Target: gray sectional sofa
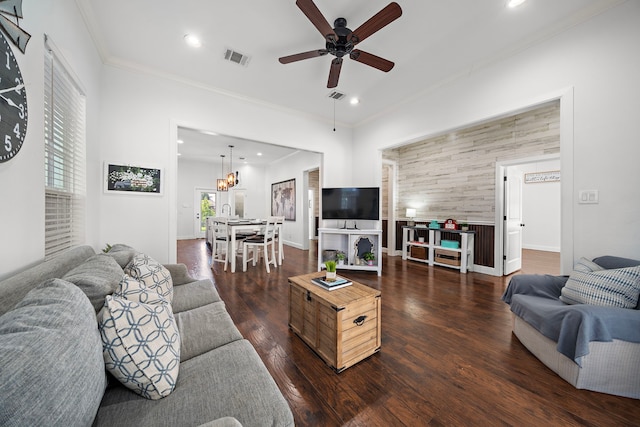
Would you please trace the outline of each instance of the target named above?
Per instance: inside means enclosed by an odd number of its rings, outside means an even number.
[[[168,396],[155,400],[147,399],[125,387],[105,370],[102,341],[98,331],[97,314],[108,294],[114,291],[114,276],[121,275],[136,250],[123,245],[115,245],[108,254],[96,254],[90,246],[75,247],[52,261],[44,262],[0,282],[0,388],[0,426],[48,425],[83,426],[294,426],[294,421],[289,406],[252,345],[238,331],[211,281],[192,279],[183,264],[166,265],[173,282],[172,310],[180,337],[179,373],[173,390]]]
[[[576,388],[640,399],[640,304],[626,308],[614,307],[599,301],[595,303],[583,303],[567,300],[566,284],[573,279],[575,284],[582,280],[586,283],[590,277],[608,277],[616,270],[635,269],[629,276],[635,283],[636,294],[639,284],[637,267],[640,261],[612,256],[602,256],[589,261],[585,259],[585,266],[579,261],[572,276],[533,275],[517,275],[512,278],[502,298],[510,306],[513,317],[513,333],[527,349],[548,367]],[[591,289],[590,297],[602,297]]]

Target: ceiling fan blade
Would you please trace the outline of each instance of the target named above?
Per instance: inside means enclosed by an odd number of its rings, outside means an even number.
[[[342,58],[334,58],[331,64],[330,70],[327,87],[329,88],[333,88],[337,87],[343,60]]]
[[[396,2],[392,2],[351,33],[350,40],[354,45],[361,42],[390,23],[399,18],[402,14],[402,9]]]
[[[328,41],[334,41],[339,39],[331,26],[312,0],[297,0],[296,4],[307,17],[323,36]]]
[[[320,49],[291,55],[279,58],[279,63],[285,64],[311,58],[318,57],[325,55],[329,52],[325,49]]]
[[[370,66],[385,72],[389,71],[394,67],[394,63],[378,56],[356,49],[351,52],[350,57],[351,59],[356,61]]]

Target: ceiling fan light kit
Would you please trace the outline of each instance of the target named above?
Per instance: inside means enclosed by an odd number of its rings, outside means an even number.
[[[355,48],[356,45],[397,19],[402,15],[402,9],[396,2],[392,2],[364,23],[354,31],[347,27],[347,20],[342,17],[335,19],[333,29],[312,0],[297,0],[296,4],[318,30],[326,41],[325,48],[287,56],[279,58],[280,63],[285,64],[330,54],[335,56],[331,63],[327,87],[332,88],[337,87],[344,57],[347,56],[353,60],[388,73],[394,66],[394,62]]]

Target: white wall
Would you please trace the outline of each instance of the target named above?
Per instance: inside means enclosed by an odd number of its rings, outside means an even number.
[[[32,35],[24,55],[17,49],[13,49],[26,85],[28,108],[28,126],[25,141],[18,155],[8,162],[0,163],[0,228],[1,232],[0,259],[0,278],[43,260],[44,254],[44,46],[44,34],[48,34],[62,54],[67,63],[72,67],[87,95],[87,159],[97,170],[98,158],[97,139],[101,92],[100,81],[101,63],[78,11],[74,0],[39,0],[22,2],[24,18],[19,24]],[[86,234],[88,241],[95,242],[97,233],[95,225],[99,220],[100,213],[97,204],[97,196],[102,190],[94,174],[88,177],[87,215],[92,218],[88,221]]]
[[[176,260],[177,201],[176,188],[177,179],[176,140],[177,126],[208,130],[227,135],[315,151],[335,153],[338,161],[324,166],[327,178],[344,181],[350,174],[348,166],[352,131],[339,128],[335,133],[331,124],[311,120],[307,117],[226,96],[205,88],[170,80],[157,76],[105,66],[103,84],[110,89],[103,96],[100,139],[102,159],[155,165],[166,170],[165,192],[163,196],[152,199],[125,195],[102,195],[99,202],[103,220],[98,225],[100,240],[112,242],[126,242],[162,262]],[[252,207],[248,205],[248,215],[253,215]]]
[[[288,245],[300,248],[306,247],[303,241],[305,235],[305,222],[303,218],[307,214],[308,206],[305,202],[307,201],[308,182],[306,189],[304,186],[304,171],[308,171],[319,167],[321,162],[321,155],[319,154],[307,151],[300,151],[296,153],[271,164],[266,172],[266,183],[265,194],[271,194],[271,184],[295,178],[296,182],[296,221],[285,221],[283,228],[283,241]],[[268,197],[265,206],[267,212],[271,212],[271,197]]]
[[[196,188],[207,188],[216,190],[216,180],[228,171],[221,171],[219,162],[208,162],[189,160],[179,158],[177,176],[178,180],[177,193],[177,239],[191,239],[195,237],[194,222],[194,205],[195,201],[194,192]],[[244,190],[246,193],[245,218],[264,218],[269,215],[269,211],[265,208],[265,202],[268,198],[265,193],[264,184],[267,182],[265,168],[261,166],[245,165],[240,165],[235,168],[240,174],[240,184],[229,192],[217,192],[217,206],[220,211],[224,203],[231,203],[230,200],[235,190]]]
[[[607,12],[518,54],[464,75],[448,84],[417,96],[381,119],[369,120],[354,131],[354,152],[358,152],[358,160],[353,162],[354,176],[366,177],[370,185],[380,181],[380,168],[369,167],[381,156],[376,150],[401,144],[502,115],[565,94],[561,114],[561,158],[564,175],[561,183],[563,199],[562,235],[563,271],[570,271],[574,257],[610,254],[637,258],[640,251],[640,193],[640,169],[636,166],[640,153],[640,119],[640,93],[638,41],[640,37],[640,2],[628,1]],[[597,205],[577,205],[577,192],[581,189],[599,189],[601,202]],[[613,224],[621,224],[625,231],[625,239],[594,231],[594,224]]]
[[[216,186],[216,179],[221,176],[220,165],[213,165],[209,163],[201,161],[184,160],[179,158],[178,164],[177,205],[177,239],[190,239],[195,238],[195,228],[194,214],[196,209],[194,192],[196,188],[206,188],[215,190]],[[227,200],[220,200],[217,195],[216,204],[218,211]]]
[[[560,204],[561,200],[561,186],[560,181],[552,182],[523,184],[522,198],[523,202],[523,235],[523,248],[546,251],[560,252],[561,218]],[[517,166],[524,174],[528,173],[560,170],[560,160],[555,161],[539,162],[521,165]]]

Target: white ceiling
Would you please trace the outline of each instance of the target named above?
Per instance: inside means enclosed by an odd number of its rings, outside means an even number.
[[[335,102],[338,122],[350,126],[361,125],[430,90],[489,63],[524,49],[618,4],[622,0],[529,0],[514,10],[504,6],[507,0],[397,0],[404,12],[401,17],[359,44],[358,48],[395,62],[395,68],[386,73],[348,59],[344,62],[337,91],[360,98],[360,104],[352,106],[348,100],[334,101],[326,96],[332,91],[326,87],[332,55],[328,55],[284,65],[278,62],[278,57],[323,48],[325,40],[292,0],[244,0],[224,1],[202,0],[77,0],[105,63],[148,71],[193,82],[220,92],[314,116],[332,122]],[[385,0],[353,0],[347,1],[313,0],[330,24],[338,17],[346,17],[349,28],[355,29],[389,3]],[[246,68],[223,60],[223,53],[227,47],[252,57]],[[202,48],[196,49],[186,46],[183,38],[189,32],[202,38]]]
[[[234,137],[216,134],[211,132],[185,128],[178,128],[178,140],[184,142],[178,144],[178,153],[180,153],[180,159],[203,161],[220,165],[223,160],[226,171],[232,154],[234,170],[239,163],[260,166],[268,165],[276,161],[300,151],[291,148]],[[220,156],[225,154],[224,161]]]

